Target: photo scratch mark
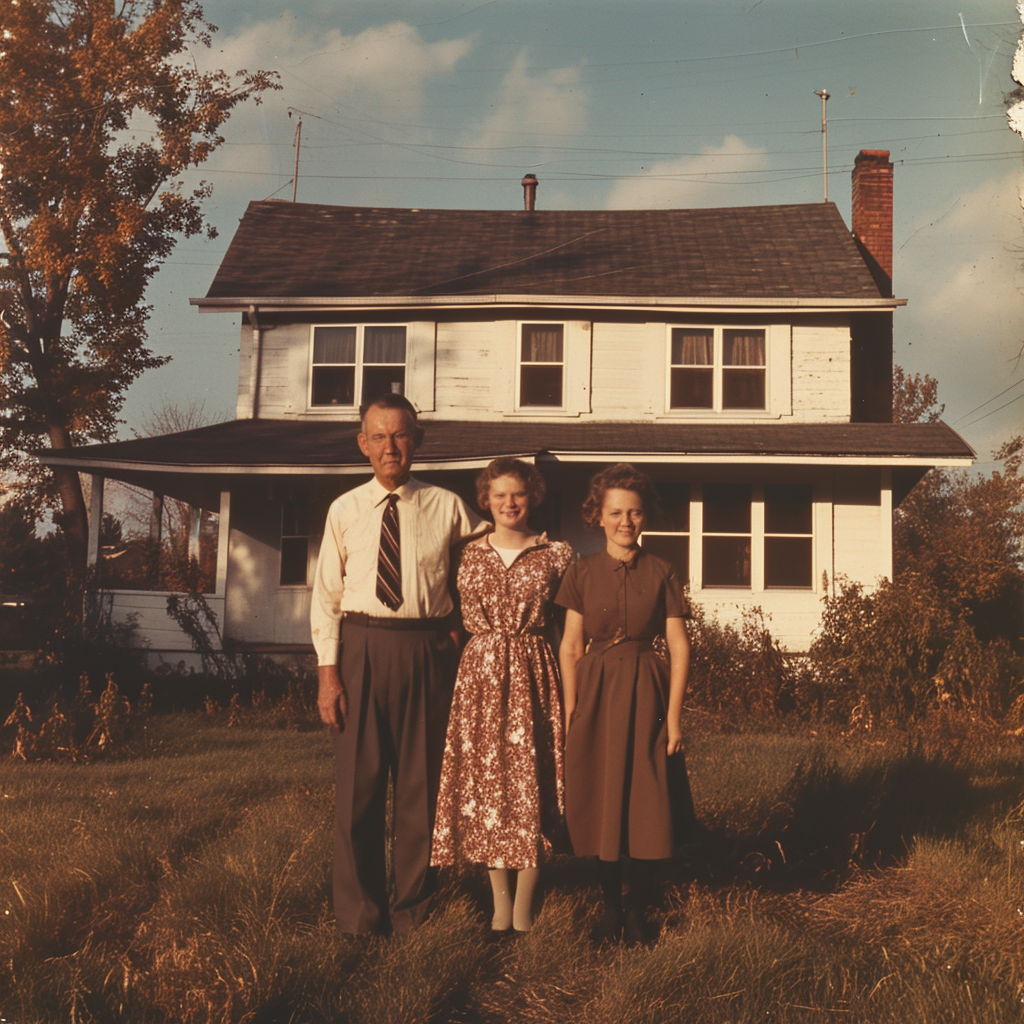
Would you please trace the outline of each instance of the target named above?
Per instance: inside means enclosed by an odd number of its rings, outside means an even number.
[[[979,77],[979,94],[978,103],[982,106],[983,100],[984,74],[980,55],[974,50],[967,33],[963,13],[958,13],[964,37],[970,50],[975,57],[978,63]]]

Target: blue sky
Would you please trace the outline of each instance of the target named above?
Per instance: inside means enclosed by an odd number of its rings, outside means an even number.
[[[1003,95],[1013,87],[1009,68],[1022,26],[1008,0],[967,0],[963,3],[781,0],[695,2],[547,0],[315,2],[289,7],[274,3],[209,0],[205,13],[219,28],[212,49],[195,55],[206,66],[277,69],[284,89],[232,116],[224,147],[193,177],[214,183],[207,214],[221,232],[217,241],[183,240],[150,286],[152,348],[173,361],[134,384],[125,407],[125,436],[163,402],[203,399],[208,411],[232,416],[237,377],[238,317],[198,314],[187,298],[204,294],[248,201],[291,197],[296,123],[302,117],[299,201],[396,207],[521,208],[523,173],[537,174],[539,208],[728,206],[821,201],[823,192],[819,89],[828,89],[829,196],[849,223],[850,169],[859,149],[890,149],[895,166],[894,291],[910,303],[896,314],[896,359],[909,370],[937,376],[946,417],[976,449],[984,469],[991,449],[1020,428],[1024,409],[1024,250],[1021,138],[1007,129]]]

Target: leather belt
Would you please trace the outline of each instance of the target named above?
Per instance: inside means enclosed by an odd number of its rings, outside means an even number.
[[[446,631],[450,628],[448,617],[407,618],[393,617],[378,617],[359,612],[346,612],[343,617],[342,628],[347,624],[369,628],[376,628],[402,631],[427,630]]]

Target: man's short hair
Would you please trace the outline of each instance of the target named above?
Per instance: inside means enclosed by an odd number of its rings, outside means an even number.
[[[359,411],[361,424],[365,422],[365,417],[368,411],[373,408],[401,410],[409,415],[413,424],[418,425],[418,413],[410,401],[403,395],[389,392],[385,393],[374,399],[361,405]]]

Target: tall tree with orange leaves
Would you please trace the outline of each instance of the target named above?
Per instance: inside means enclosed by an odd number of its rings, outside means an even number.
[[[43,471],[26,452],[37,447],[63,448],[112,438],[127,387],[142,373],[166,361],[147,348],[146,286],[179,238],[214,231],[206,226],[201,206],[211,186],[186,189],[181,175],[202,164],[222,142],[221,128],[236,105],[278,86],[273,72],[201,72],[192,56],[216,31],[193,0],[0,0],[0,236],[6,250],[0,254],[0,463],[38,513],[49,507],[59,516],[75,564],[83,568],[88,519],[78,474],[70,470]]]

